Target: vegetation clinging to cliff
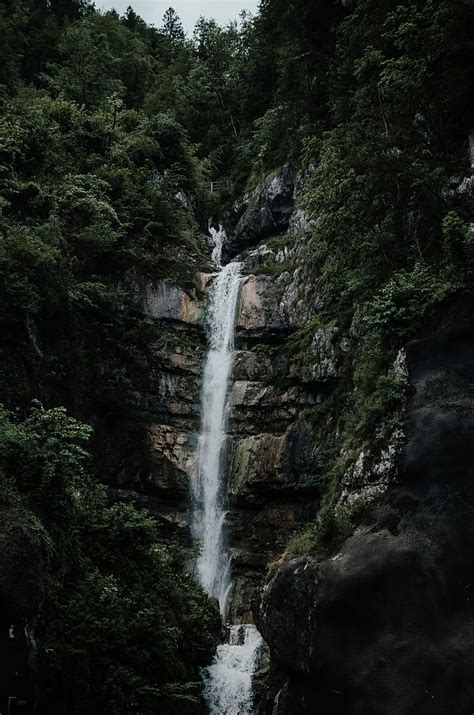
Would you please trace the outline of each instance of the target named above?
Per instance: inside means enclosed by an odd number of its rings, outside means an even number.
[[[400,426],[406,397],[403,382],[392,370],[397,352],[416,334],[441,305],[471,291],[474,262],[474,246],[469,226],[472,195],[469,176],[468,137],[472,122],[470,89],[473,80],[472,5],[465,2],[380,2],[365,0],[346,4],[350,10],[336,30],[335,52],[331,64],[328,105],[332,128],[306,139],[303,158],[309,188],[303,199],[304,207],[314,222],[304,259],[312,262],[305,275],[319,296],[322,321],[335,321],[352,336],[354,347],[347,359],[347,369],[328,406],[337,417],[341,452],[329,467],[330,484],[319,523],[294,549],[333,549],[350,531],[351,514],[344,515],[334,507],[340,495],[339,481],[364,448],[376,449]]]
[[[441,301],[468,289],[472,274],[472,243],[467,229],[469,189],[459,190],[465,176],[472,76],[472,5],[464,0],[360,0],[263,0],[258,16],[221,29],[214,21],[199,21],[193,40],[186,39],[172,14],[161,31],[148,26],[130,7],[121,18],[116,12],[100,13],[86,0],[0,0],[0,151],[1,399],[15,414],[2,413],[4,507],[22,514],[44,549],[47,580],[39,643],[51,706],[62,698],[79,709],[81,693],[86,692],[88,712],[131,712],[185,707],[195,693],[188,680],[197,673],[198,651],[207,658],[217,628],[210,606],[183,571],[183,557],[159,549],[155,521],[129,507],[109,507],[95,480],[106,479],[98,449],[85,470],[76,442],[88,435],[82,420],[107,430],[114,421],[140,425],[144,418],[131,404],[136,375],[144,370],[149,326],[137,323],[126,310],[127,288],[135,278],[169,278],[185,284],[205,259],[202,239],[190,212],[203,227],[209,214],[222,208],[208,191],[210,180],[223,179],[224,200],[233,198],[264,173],[290,160],[305,170],[307,192],[303,205],[315,222],[303,254],[305,278],[321,298],[322,320],[353,331],[360,346],[349,357],[340,391],[317,408],[316,422],[337,423],[339,443],[330,442],[319,484],[327,499],[319,522],[303,548],[333,548],[353,526],[334,517],[342,466],[338,446],[359,448],[375,435],[380,423],[399,419],[404,396],[390,369],[397,351]],[[28,409],[32,398],[40,398],[49,409]],[[201,616],[206,626],[202,635],[196,631]]]

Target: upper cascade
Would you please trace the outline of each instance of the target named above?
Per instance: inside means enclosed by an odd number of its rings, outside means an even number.
[[[226,232],[221,224],[218,230],[211,226],[209,228],[209,234],[210,232],[213,247],[212,254],[212,260],[218,267],[222,267],[222,254],[225,243],[226,237],[227,239]]]

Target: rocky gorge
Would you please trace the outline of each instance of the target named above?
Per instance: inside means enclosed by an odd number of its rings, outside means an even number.
[[[278,351],[293,330],[281,281],[263,273],[251,272],[270,259],[278,266],[281,252],[259,245],[241,254],[244,273],[236,316],[236,344],[230,401],[229,442],[226,467],[230,505],[226,528],[229,535],[234,579],[231,601],[232,620],[244,623],[253,621],[251,598],[265,567],[283,551],[292,533],[315,516],[317,500],[303,481],[311,468],[312,451],[308,429],[300,413],[318,399],[310,381],[289,378],[290,363]],[[188,543],[190,485],[195,473],[201,377],[205,352],[204,317],[208,291],[213,279],[212,274],[198,273],[193,290],[187,292],[167,281],[153,285],[137,286],[130,308],[138,320],[148,320],[159,326],[167,339],[152,347],[150,371],[145,391],[136,393],[136,405],[150,414],[148,433],[149,461],[146,468],[131,480],[117,476],[109,489],[113,497],[144,505],[168,523],[170,531],[178,534],[182,543]],[[259,244],[271,232],[276,220],[273,211],[280,218],[282,202],[286,202],[286,222],[281,223],[282,230],[287,228],[292,213],[288,205],[293,195],[288,186],[289,169],[283,179],[277,176],[258,190],[262,193],[251,217],[249,208],[243,222],[251,227],[263,210],[268,219],[259,218],[254,241]],[[324,376],[334,370],[337,349],[329,337],[327,367],[321,367]]]
[[[282,715],[332,711],[343,713],[445,713],[448,699],[453,713],[465,713],[474,695],[468,664],[471,658],[471,582],[474,535],[471,531],[472,409],[473,329],[470,304],[449,301],[423,323],[419,337],[400,348],[391,370],[403,397],[403,411],[396,425],[379,424],[373,441],[354,446],[337,419],[324,409],[337,395],[358,358],[358,328],[355,322],[345,330],[318,317],[319,298],[304,279],[307,236],[311,225],[299,203],[305,191],[286,166],[282,174],[268,176],[243,203],[224,214],[229,238],[223,251],[241,263],[242,276],[235,321],[235,349],[229,393],[229,418],[223,475],[229,501],[223,530],[230,555],[232,585],[226,615],[232,624],[256,624],[264,639],[254,679],[254,712]],[[146,428],[118,425],[97,436],[96,450],[101,450],[111,502],[129,503],[156,516],[164,543],[193,547],[190,529],[192,484],[195,479],[203,366],[206,352],[205,314],[215,273],[210,272],[196,272],[193,285],[184,288],[170,280],[133,282],[126,309],[136,325],[152,325],[159,337],[147,346],[147,363],[131,393],[132,403],[146,418]],[[331,497],[331,516],[340,532],[323,551],[304,535],[324,520],[328,487],[323,473],[338,459],[344,466]],[[399,682],[405,682],[402,701]]]
[[[244,272],[236,317],[236,350],[231,384],[229,437],[225,468],[229,501],[225,530],[231,554],[232,578],[229,612],[231,623],[257,623],[269,649],[256,676],[259,711],[284,715],[330,709],[340,712],[445,712],[446,700],[457,687],[452,712],[464,712],[473,695],[465,662],[469,662],[470,584],[471,557],[469,476],[472,463],[469,414],[472,361],[472,324],[467,306],[447,305],[424,326],[419,338],[403,347],[394,364],[397,383],[407,396],[400,425],[392,429],[382,426],[375,447],[363,448],[348,459],[337,492],[334,513],[359,515],[328,557],[300,556],[292,560],[291,539],[319,518],[323,496],[318,476],[336,449],[344,455],[336,424],[317,425],[310,415],[337,390],[357,345],[356,328],[344,333],[336,324],[325,325],[317,319],[317,298],[309,302],[294,285],[305,268],[298,259],[303,254],[308,222],[296,202],[288,168],[279,176],[268,177],[244,203],[227,216],[230,239],[225,250],[242,262]],[[192,293],[166,283],[146,287],[138,296],[133,310],[173,332],[173,344],[157,348],[154,357],[159,376],[147,395],[139,395],[141,408],[151,409],[150,469],[145,482],[135,484],[129,495],[160,514],[185,543],[188,539],[189,491],[195,468],[200,381],[205,345],[202,319],[212,274],[198,274]],[[303,356],[288,348],[293,337],[312,325]],[[452,666],[442,678],[437,670],[448,660]],[[115,496],[125,498],[127,485],[119,486]],[[397,684],[404,679],[403,703]]]
[[[472,110],[474,6],[467,0],[262,0],[255,15],[244,13],[225,26],[202,16],[189,35],[174,8],[167,9],[160,27],[134,12],[96,7],[90,0],[0,0],[0,697],[0,712],[46,715],[271,715],[472,715],[474,708],[472,625],[473,499],[474,246],[472,216],[474,203]]]

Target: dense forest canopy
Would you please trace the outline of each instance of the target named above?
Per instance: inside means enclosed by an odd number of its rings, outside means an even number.
[[[316,221],[306,254],[308,276],[321,287],[322,313],[347,325],[363,307],[369,357],[367,371],[354,376],[357,429],[368,429],[391,397],[386,357],[396,337],[407,335],[433,303],[468,289],[473,267],[469,190],[454,191],[452,183],[469,175],[467,140],[472,124],[474,10],[471,0],[262,0],[259,13],[223,27],[202,17],[188,39],[173,8],[166,11],[161,28],[149,27],[130,6],[124,15],[99,11],[87,0],[0,0],[0,284],[1,504],[6,534],[16,527],[25,542],[17,549],[37,565],[35,594],[25,593],[16,628],[32,617],[31,603],[42,605],[36,625],[39,713],[184,713],[198,697],[198,666],[208,662],[221,631],[217,610],[185,570],[186,552],[164,546],[156,520],[130,506],[108,503],[102,483],[108,481],[99,436],[112,424],[146,424],[147,417],[132,401],[134,387],[143,377],[150,343],[161,338],[153,323],[135,320],[126,307],[130,286],[137,280],[168,278],[185,287],[209,262],[205,239],[207,223],[266,173],[289,162],[308,179],[304,208]],[[11,644],[2,642],[1,663],[13,657]],[[224,179],[222,195],[211,193],[209,183]],[[16,684],[2,682],[2,700]],[[31,677],[23,671],[17,677],[26,684]]]

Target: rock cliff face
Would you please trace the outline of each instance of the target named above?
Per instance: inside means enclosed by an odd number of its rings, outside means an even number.
[[[136,463],[129,458],[123,461],[127,466],[121,471],[115,456],[111,468],[112,474],[110,490],[112,498],[133,502],[150,510],[160,520],[167,534],[189,544],[188,521],[190,482],[194,472],[199,418],[200,380],[206,347],[203,326],[203,316],[207,289],[212,279],[211,275],[197,274],[195,287],[188,292],[168,281],[134,285],[130,307],[131,316],[140,324],[149,325],[153,337],[147,350],[147,363],[142,371],[145,377],[134,386],[133,399],[140,412],[148,414],[146,431],[130,449],[139,452]]]
[[[402,428],[385,429],[376,445],[359,450],[342,478],[335,511],[364,509],[358,528],[327,558],[308,556],[289,561],[285,552],[290,538],[319,514],[321,464],[338,439],[337,421],[317,434],[307,416],[338,384],[357,343],[357,325],[344,334],[336,324],[321,324],[318,317],[319,300],[305,276],[304,243],[310,223],[295,202],[302,187],[287,168],[280,177],[269,177],[227,217],[229,241],[225,251],[242,263],[243,278],[236,322],[236,352],[232,381],[227,462],[229,505],[226,530],[232,555],[233,586],[230,598],[230,616],[234,622],[256,622],[270,648],[270,659],[257,678],[261,712],[284,715],[324,712],[384,715],[388,713],[468,713],[473,711],[474,636],[471,592],[474,561],[473,491],[474,326],[469,306],[456,306],[426,326],[424,333],[401,351],[392,370],[410,397]],[[135,390],[136,406],[149,414],[149,425],[140,460],[125,460],[128,469],[116,469],[111,492],[114,498],[129,499],[154,511],[173,540],[189,542],[189,494],[194,472],[199,419],[200,380],[206,347],[202,316],[212,276],[199,274],[190,293],[168,282],[135,286],[131,313],[158,329],[160,338],[151,343],[146,381]],[[292,338],[304,328],[304,361]],[[255,596],[272,561],[272,576]]]
[[[252,595],[268,564],[280,554],[296,528],[315,516],[316,504],[314,497],[305,487],[305,476],[311,468],[312,450],[309,433],[302,415],[305,408],[314,402],[314,394],[303,385],[288,382],[288,362],[276,356],[276,348],[286,339],[291,330],[286,313],[286,307],[279,282],[267,275],[251,275],[243,281],[236,327],[238,351],[234,369],[231,405],[229,462],[228,466],[231,507],[228,529],[233,556],[234,587],[231,596],[231,613],[234,620],[246,622],[253,620],[250,608]]]
[[[450,319],[442,330],[434,330],[407,346],[407,365],[411,399],[405,419],[403,445],[397,461],[397,477],[387,489],[380,492],[366,521],[327,561],[304,557],[286,564],[264,588],[256,608],[257,622],[271,649],[273,661],[285,675],[283,686],[272,694],[270,712],[280,715],[320,712],[361,713],[471,713],[474,696],[472,669],[474,665],[474,638],[471,589],[474,564],[474,530],[471,517],[474,504],[472,481],[474,476],[473,415],[474,326],[471,319]],[[345,487],[355,495],[361,485],[357,480]]]
[[[315,516],[319,497],[306,482],[314,456],[308,427],[302,415],[306,407],[313,405],[318,395],[313,386],[318,377],[298,375],[278,348],[284,345],[294,328],[295,315],[290,316],[288,298],[292,275],[285,270],[274,276],[262,271],[267,265],[286,266],[288,250],[263,243],[287,230],[293,215],[294,197],[294,179],[288,167],[282,175],[269,177],[227,218],[229,235],[227,254],[242,262],[243,277],[236,321],[236,353],[232,382],[227,463],[229,506],[226,529],[232,554],[234,583],[230,600],[230,617],[237,622],[252,622],[251,598],[269,563],[280,555],[294,531]],[[189,508],[190,482],[194,477],[199,420],[199,402],[202,370],[206,349],[204,313],[212,275],[198,273],[194,288],[186,292],[169,281],[134,284],[129,310],[134,319],[155,328],[157,337],[149,346],[145,377],[134,389],[133,398],[138,409],[149,414],[146,434],[124,445],[119,437],[116,445],[110,445],[112,473],[110,491],[112,498],[131,501],[152,511],[159,519],[171,539],[189,543]],[[340,339],[331,333],[322,339],[332,348],[319,377],[325,379],[336,366]],[[116,454],[127,450],[122,469]]]
[[[285,166],[282,172],[269,175],[251,192],[245,196],[242,202],[238,203],[226,214],[225,226],[229,238],[224,254],[228,259],[240,253],[246,248],[254,246],[264,239],[276,236],[286,231],[294,210],[295,200],[295,179],[289,166]]]

